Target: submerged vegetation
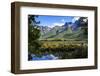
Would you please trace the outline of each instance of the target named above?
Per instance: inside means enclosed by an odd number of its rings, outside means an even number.
[[[82,58],[87,58],[87,53],[88,55],[87,50],[87,43],[82,43],[84,42],[80,41],[77,43],[77,41],[73,42],[72,40],[72,42],[66,41],[40,41],[42,45],[39,49],[34,51],[33,49],[33,53],[37,55],[37,56],[41,56],[45,54],[52,54],[60,59],[67,59]]]

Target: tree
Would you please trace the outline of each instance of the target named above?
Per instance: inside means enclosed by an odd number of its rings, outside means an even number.
[[[83,33],[87,38],[88,32],[88,21],[87,17],[80,17],[79,22],[80,20],[80,24],[82,28],[83,32]]]
[[[38,22],[34,19],[39,16],[29,15],[28,18],[28,49],[30,53],[34,53],[34,50],[39,49],[40,45],[39,41],[38,40],[40,36],[40,32],[38,24],[41,22]]]
[[[86,17],[81,17],[76,21],[74,22],[80,27],[81,27],[82,34],[82,38],[87,38],[88,34],[88,18]]]

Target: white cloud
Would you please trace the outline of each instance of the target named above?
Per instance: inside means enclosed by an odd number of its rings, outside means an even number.
[[[73,23],[81,17],[75,17],[72,19],[72,23]]]
[[[60,26],[64,25],[64,23],[53,23],[54,26]]]
[[[53,23],[53,24],[49,26],[52,28],[55,26],[60,26],[64,25],[64,23],[60,23],[56,22],[57,23]]]
[[[65,22],[65,20],[63,19],[60,21]]]
[[[82,20],[85,22],[87,22],[88,19],[87,18]]]

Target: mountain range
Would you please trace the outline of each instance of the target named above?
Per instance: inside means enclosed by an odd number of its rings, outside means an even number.
[[[82,30],[82,27],[85,26],[87,27],[88,23],[87,21],[83,21],[82,19],[80,20],[78,20],[73,23],[71,22],[65,22],[65,24],[61,26],[55,26],[51,28],[52,27],[45,26],[41,26],[39,27],[41,31],[41,35],[40,40],[54,40],[61,39],[66,40],[71,39],[78,40],[82,40],[87,39],[87,35],[85,33],[84,35],[84,30]]]

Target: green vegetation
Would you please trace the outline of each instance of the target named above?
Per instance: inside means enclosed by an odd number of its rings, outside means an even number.
[[[52,54],[58,57],[60,58],[58,59],[67,59],[82,58],[87,58],[87,53],[88,55],[87,48],[88,48],[87,45],[86,41],[53,41],[47,40],[49,41],[40,41],[42,45],[41,46],[39,49],[40,50],[35,50],[33,53],[39,56],[41,56],[45,54]]]
[[[87,31],[86,33],[87,30],[81,27],[80,27],[74,32],[72,32],[72,30],[69,26],[69,28],[62,32],[58,33],[58,31],[52,30],[40,38],[40,40],[51,40],[60,39],[67,40],[65,39],[69,40],[68,39],[81,40],[86,40],[87,38]],[[85,32],[85,30],[86,30],[86,31]]]
[[[38,25],[36,25],[40,22],[36,22],[35,17],[36,17],[38,16],[30,15],[28,17],[28,49],[29,53],[32,53],[33,49],[34,49],[34,50],[39,48],[41,46],[38,40],[40,37],[40,30],[38,29]]]

